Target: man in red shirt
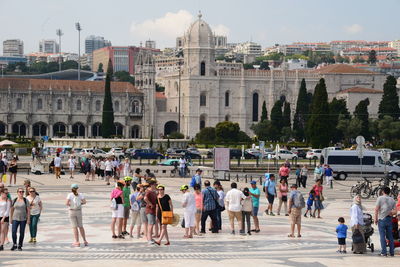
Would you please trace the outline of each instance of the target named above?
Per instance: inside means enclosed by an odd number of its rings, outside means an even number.
[[[156,222],[156,204],[157,200],[156,187],[156,181],[152,179],[148,182],[150,186],[147,190],[145,195],[144,200],[146,203],[146,209],[145,211],[148,223],[147,236],[147,240],[149,244],[154,244],[154,240],[152,239],[153,229],[154,226]]]

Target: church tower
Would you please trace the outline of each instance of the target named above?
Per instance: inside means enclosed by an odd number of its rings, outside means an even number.
[[[156,75],[154,59],[151,53],[141,51],[138,55],[137,65],[136,66],[135,83],[139,90],[143,92],[144,96],[142,105],[143,119],[142,138],[150,138],[152,132],[153,130],[153,138],[157,137],[156,129],[155,125],[156,121],[156,114],[155,83],[155,75]]]

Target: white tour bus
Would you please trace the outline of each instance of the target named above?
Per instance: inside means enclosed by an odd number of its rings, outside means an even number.
[[[384,175],[385,169],[385,163],[380,152],[376,151],[369,150],[365,150],[362,160],[362,169],[360,163],[359,152],[356,150],[323,150],[321,162],[329,165],[333,170],[335,178],[340,180],[344,180],[350,175],[354,175],[358,176],[362,174],[369,176],[373,175],[381,177]],[[400,167],[392,164],[388,161],[386,164],[386,170],[392,179],[397,179],[400,175]]]

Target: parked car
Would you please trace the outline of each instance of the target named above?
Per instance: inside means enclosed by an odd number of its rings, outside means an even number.
[[[120,159],[126,158],[125,157],[125,156],[124,152],[122,148],[111,148],[111,150],[106,154],[110,156],[115,156]]]
[[[281,159],[289,159],[289,160],[293,159],[297,159],[299,157],[296,154],[290,151],[285,149],[281,149],[277,155],[276,152],[273,152],[272,154],[272,158]]]
[[[152,149],[136,149],[132,151],[130,157],[133,159],[140,159],[138,158],[145,159],[153,159],[164,158],[164,156],[156,151]]]
[[[188,159],[201,159],[201,155],[200,153],[196,153],[195,150],[180,149],[176,149],[173,153],[167,153],[168,157],[182,157],[182,156]]]
[[[240,149],[230,149],[230,158],[233,159],[238,159],[242,157],[242,150]],[[254,159],[258,158],[258,157],[254,155],[249,153],[246,151],[244,151],[244,158],[247,159]]]
[[[400,160],[400,150],[395,150],[397,151],[392,151],[390,154],[390,161],[399,160]]]
[[[298,156],[298,158],[302,158],[305,159],[308,151],[308,149],[300,148],[295,148],[297,149],[292,149],[291,152],[292,152]]]
[[[168,159],[162,162],[158,163],[158,165],[163,166],[174,166],[176,163],[179,167],[179,159]],[[193,166],[193,164],[191,162],[187,162],[188,166]]]
[[[129,148],[124,151],[124,156],[125,158],[129,158],[134,150],[136,149],[134,148]]]
[[[257,149],[247,149],[244,151],[252,155],[256,158],[260,158],[262,153]]]
[[[92,151],[92,155],[97,158],[102,157],[102,158],[106,158],[106,157],[111,156],[104,151],[100,149],[93,149]]]
[[[322,149],[311,149],[311,150],[307,152],[306,159],[320,159],[322,154]]]
[[[82,148],[79,153],[80,154],[82,155],[87,154],[93,154],[93,148]]]

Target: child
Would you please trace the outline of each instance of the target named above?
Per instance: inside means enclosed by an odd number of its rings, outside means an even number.
[[[345,222],[344,218],[343,217],[339,217],[338,220],[339,224],[336,228],[337,235],[339,248],[338,253],[347,253],[346,250],[346,241],[348,226],[344,224]]]
[[[307,210],[305,214],[304,213],[304,217],[307,217],[308,212],[310,212],[310,217],[313,217],[312,213],[312,209],[315,193],[314,189],[313,189],[309,192],[309,196],[307,200]]]

